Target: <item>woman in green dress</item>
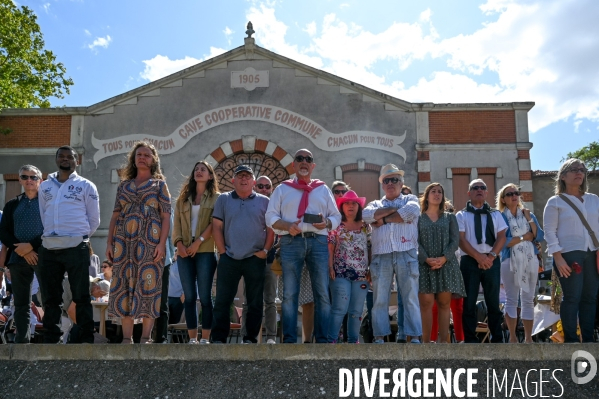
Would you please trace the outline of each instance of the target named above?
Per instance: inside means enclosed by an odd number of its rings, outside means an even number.
[[[433,183],[426,187],[424,194],[420,199],[421,205],[421,216],[418,221],[419,263],[419,297],[422,321],[423,343],[430,342],[432,323],[432,307],[436,300],[438,309],[439,342],[446,343],[448,338],[450,319],[450,303],[453,295],[464,297],[466,293],[458,261],[455,254],[459,244],[459,230],[457,220],[453,213],[445,212],[446,204],[447,203],[442,185],[438,183]]]

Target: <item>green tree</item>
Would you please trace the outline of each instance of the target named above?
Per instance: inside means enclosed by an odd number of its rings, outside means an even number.
[[[7,108],[50,107],[49,97],[63,98],[65,93],[69,94],[69,86],[73,85],[72,79],[65,77],[66,69],[62,63],[56,62],[56,58],[51,51],[44,49],[43,35],[37,22],[37,18],[33,11],[26,6],[18,7],[10,0],[0,0],[0,111]]]
[[[595,170],[599,168],[599,142],[595,141],[573,152],[567,154],[567,157],[561,160],[563,161],[570,158],[577,158],[584,162],[586,166],[589,170]]]

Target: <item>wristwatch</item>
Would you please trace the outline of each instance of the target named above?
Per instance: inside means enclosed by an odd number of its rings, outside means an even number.
[[[521,236],[519,237],[521,242],[525,240],[524,239],[523,236]]]
[[[268,255],[269,250],[265,248],[263,250],[265,253],[266,254]]]
[[[200,235],[199,239],[202,243],[206,240],[201,236]]]
[[[489,255],[493,256],[493,258],[497,258],[497,254],[495,252],[491,251],[490,250]]]

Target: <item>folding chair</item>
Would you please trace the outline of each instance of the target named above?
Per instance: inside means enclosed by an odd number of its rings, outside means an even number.
[[[242,319],[243,309],[239,307],[234,307],[235,312],[234,314],[237,318],[237,322],[233,323],[232,321],[230,324],[230,331],[228,339],[228,343],[231,343],[232,338],[235,337],[237,343],[239,342],[239,338],[244,339],[241,336]]]

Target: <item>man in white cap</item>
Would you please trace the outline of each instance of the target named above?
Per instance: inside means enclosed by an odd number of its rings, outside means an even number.
[[[367,205],[363,212],[363,218],[365,222],[373,224],[374,229],[372,235],[372,259],[370,267],[370,272],[372,281],[374,305],[372,312],[374,343],[383,343],[384,336],[391,334],[388,313],[389,299],[394,272],[396,279],[397,287],[403,302],[405,334],[412,337],[411,343],[420,343],[419,338],[422,333],[422,326],[418,296],[419,282],[419,271],[417,251],[418,245],[418,235],[417,226],[420,209],[417,197],[411,194],[405,195],[401,193],[403,182],[404,171],[393,164],[388,164],[382,167],[379,179],[385,194],[382,199],[373,201]]]

